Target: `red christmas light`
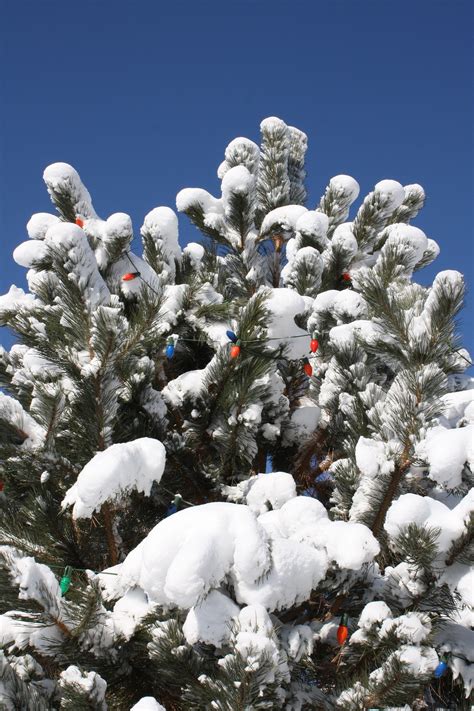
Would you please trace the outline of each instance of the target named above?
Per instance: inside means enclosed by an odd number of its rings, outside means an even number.
[[[84,221],[79,217],[77,217],[75,221],[75,224],[81,228],[83,228],[84,224]]]
[[[311,377],[313,373],[313,370],[311,365],[309,362],[305,362],[303,366],[304,371],[308,377]]]
[[[337,640],[339,645],[343,645],[346,641],[349,633],[347,623],[348,619],[346,614],[344,613],[341,617],[340,623],[337,630]]]
[[[240,345],[236,344],[232,346],[230,350],[230,357],[233,359],[237,358],[240,355],[241,349]]]
[[[138,277],[139,276],[139,272],[135,272],[131,273],[127,273],[122,276],[122,281],[131,281]]]
[[[342,279],[345,281],[351,281],[351,277],[349,273],[348,272],[344,272],[342,275]]]
[[[314,338],[312,338],[310,342],[310,349],[312,353],[315,353],[317,350],[319,346],[318,340]]]

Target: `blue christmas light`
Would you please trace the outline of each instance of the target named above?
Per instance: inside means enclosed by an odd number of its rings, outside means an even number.
[[[168,359],[169,359],[173,358],[175,350],[175,348],[174,344],[170,343],[169,343],[166,348],[166,355]]]
[[[181,505],[182,501],[182,497],[180,494],[176,494],[173,500],[167,510],[165,516],[167,517],[176,513],[179,509]]]
[[[434,672],[434,677],[436,678],[440,678],[445,674],[448,669],[448,666],[445,660],[446,659],[442,659],[437,666]]]
[[[237,338],[236,334],[232,331],[231,330],[227,330],[226,332],[226,336],[228,337],[231,342],[236,343],[238,339]]]

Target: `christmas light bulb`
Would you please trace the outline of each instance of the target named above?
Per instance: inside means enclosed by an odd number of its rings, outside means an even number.
[[[165,352],[168,359],[169,359],[173,358],[175,351],[175,345],[174,341],[170,336],[167,341],[166,351]]]
[[[317,339],[313,337],[310,342],[310,349],[312,353],[315,353],[317,350],[319,346],[318,340]]]
[[[443,657],[439,663],[434,671],[434,677],[437,678],[441,678],[446,673],[448,669],[448,665],[445,657]]]
[[[71,566],[66,566],[62,577],[59,584],[62,596],[66,595],[70,587],[71,583],[72,574],[73,570]]]
[[[233,359],[237,358],[240,354],[241,350],[240,341],[237,341],[236,344],[231,347],[230,352],[230,357]]]
[[[337,640],[339,645],[343,645],[346,641],[348,637],[348,625],[347,627],[348,618],[347,614],[344,613],[341,617],[340,623],[337,632]]]
[[[276,235],[272,238],[274,245],[276,253],[280,253],[284,242],[283,237],[280,235]]]

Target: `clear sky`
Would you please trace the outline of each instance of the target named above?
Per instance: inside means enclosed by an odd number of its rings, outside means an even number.
[[[309,206],[315,206],[331,176],[344,172],[358,179],[363,196],[384,177],[423,185],[428,195],[426,206],[414,223],[439,242],[442,253],[433,266],[419,273],[418,280],[427,285],[438,270],[451,268],[463,271],[472,291],[460,323],[465,343],[474,355],[474,263],[472,225],[473,161],[472,2],[468,0],[271,0],[178,2],[154,0],[0,0],[1,91],[0,218],[1,242],[0,292],[6,291],[12,282],[24,286],[24,271],[10,259],[14,246],[26,238],[25,225],[32,213],[52,209],[41,176],[46,164],[62,160],[74,165],[92,194],[96,209],[103,216],[120,211],[130,213],[137,233],[144,215],[156,205],[172,205],[179,188],[200,186],[217,193],[219,184],[215,173],[228,141],[241,134],[257,141],[260,120],[274,114],[308,133]],[[197,240],[198,234],[183,215],[180,219],[181,241]],[[11,339],[0,336],[5,346]]]

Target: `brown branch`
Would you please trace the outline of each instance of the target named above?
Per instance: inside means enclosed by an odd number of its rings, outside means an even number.
[[[103,518],[106,535],[110,561],[110,565],[116,565],[119,559],[117,546],[113,529],[113,516],[109,505],[106,501],[102,506],[101,510]]]
[[[412,463],[404,457],[403,462],[396,466],[388,487],[383,498],[371,528],[372,533],[377,537],[384,523],[387,511],[397,491],[402,478]]]

